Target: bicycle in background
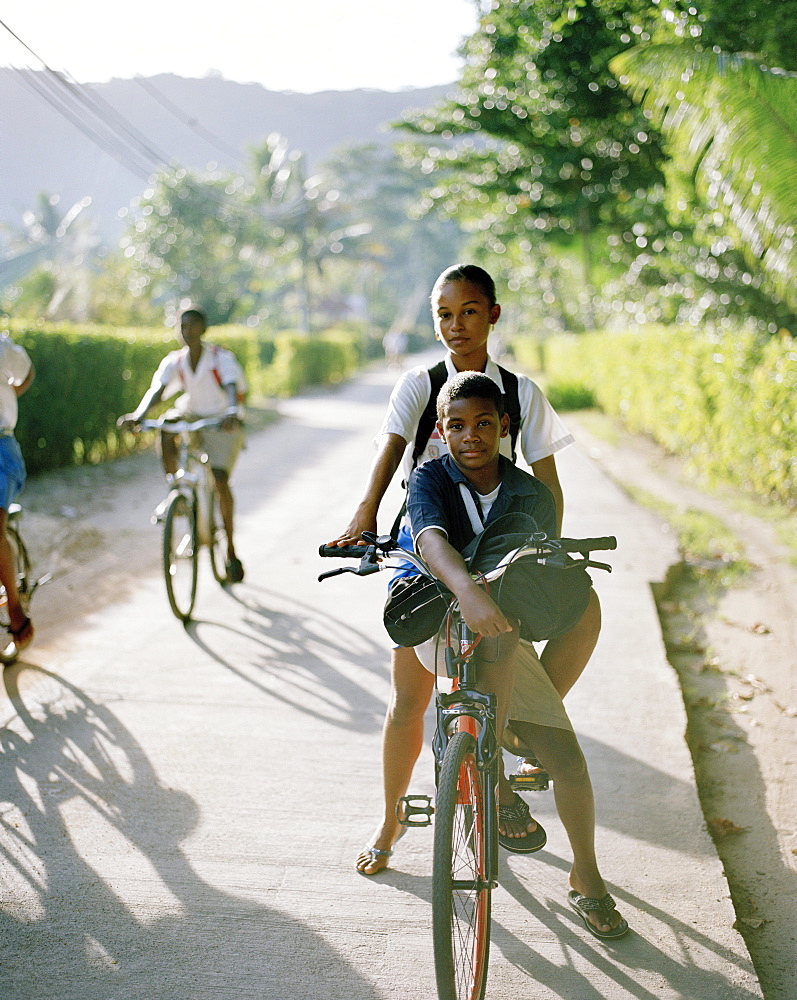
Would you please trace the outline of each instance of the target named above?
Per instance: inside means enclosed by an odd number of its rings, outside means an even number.
[[[453,681],[451,692],[436,691],[436,727],[432,745],[435,761],[436,799],[434,807],[428,796],[404,796],[397,808],[398,819],[405,827],[430,826],[434,814],[432,924],[438,1000],[482,1000],[486,987],[490,941],[492,889],[498,884],[498,783],[503,762],[496,726],[495,696],[478,691],[474,653],[481,637],[468,628],[453,595],[439,639],[437,653],[445,667],[442,673]],[[611,566],[589,559],[591,551],[616,549],[615,537],[549,540],[539,533],[506,555],[495,569],[476,578],[488,584],[498,579],[515,559],[531,558],[557,572],[580,566],[611,570]],[[319,546],[320,556],[360,559],[358,568],[343,567],[320,575],[319,580],[349,572],[362,577],[386,569],[405,568],[408,561],[423,576],[436,579],[418,554],[400,548],[392,537],[364,533],[368,546]],[[581,559],[568,559],[566,553],[579,554]]]
[[[221,419],[214,417],[190,421],[142,420],[140,430],[166,430],[179,436],[178,470],[170,479],[170,491],[153,516],[153,523],[163,523],[163,570],[169,604],[175,616],[184,623],[190,620],[196,598],[200,547],[204,544],[208,546],[213,576],[223,586],[229,582],[226,570],[227,536],[221,516],[212,472],[206,454],[195,446],[191,436],[204,429],[221,427]]]
[[[8,508],[6,533],[13,555],[19,597],[25,614],[27,617],[33,595],[38,587],[50,580],[50,573],[36,579],[31,579],[31,564],[29,555],[21,533],[22,506],[17,503],[11,503]],[[6,592],[4,587],[0,585],[0,628],[9,633],[7,643],[4,637],[0,637],[0,663],[7,665],[14,663],[20,653],[10,633],[10,625]]]

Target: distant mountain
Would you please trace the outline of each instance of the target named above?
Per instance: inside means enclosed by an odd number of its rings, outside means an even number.
[[[19,227],[24,212],[35,208],[40,192],[60,195],[59,208],[65,212],[86,195],[93,200],[88,212],[105,240],[116,240],[120,231],[118,213],[146,188],[146,176],[160,163],[176,163],[200,169],[211,163],[232,169],[245,163],[248,149],[275,131],[286,137],[290,146],[305,153],[311,166],[317,166],[339,146],[365,142],[386,143],[395,139],[383,126],[398,119],[406,108],[428,108],[451,88],[439,87],[390,92],[372,90],[332,91],[309,94],[269,91],[258,84],[241,84],[214,77],[187,79],[171,75],[76,86],[70,91],[44,72],[0,69],[0,106],[2,110],[2,140],[0,147],[0,222]]]

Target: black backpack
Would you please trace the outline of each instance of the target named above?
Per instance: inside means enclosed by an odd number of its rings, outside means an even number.
[[[420,418],[413,448],[412,469],[416,467],[419,458],[425,449],[437,421],[437,398],[441,389],[448,379],[448,371],[444,360],[428,369],[431,385],[430,397]],[[521,419],[517,375],[497,365],[503,382],[505,411],[509,416],[510,420],[509,434],[511,443],[512,462],[516,462],[516,443],[519,432]],[[391,532],[392,537],[396,539],[399,526],[406,510],[406,497],[395,519]],[[406,488],[406,481],[401,484]]]
[[[431,383],[430,396],[419,422],[413,449],[413,469],[425,449],[437,421],[437,398],[441,389],[448,379],[448,370],[444,360],[428,370]],[[516,462],[516,442],[520,427],[521,417],[518,390],[518,380],[516,375],[500,366],[497,366],[503,382],[505,410],[510,418],[510,427],[509,431],[512,448],[512,460]]]

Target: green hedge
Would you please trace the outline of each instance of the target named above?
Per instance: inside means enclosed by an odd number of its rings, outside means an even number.
[[[36,368],[36,380],[21,398],[17,435],[30,473],[86,462],[96,463],[130,451],[140,443],[131,435],[118,433],[115,423],[118,416],[133,409],[144,394],[163,355],[177,346],[172,330],[118,329],[99,327],[11,322],[7,324],[13,339],[27,350]],[[309,385],[340,381],[357,368],[361,356],[355,335],[332,331],[327,335],[266,335],[246,327],[211,327],[208,339],[235,352],[247,376],[252,401],[268,396],[288,396]]]
[[[697,333],[693,327],[650,326],[635,331],[559,336],[545,342],[543,365],[552,398],[563,388],[571,393],[579,386],[586,397],[593,396],[601,410],[620,417],[632,431],[648,433],[672,453],[687,457],[695,471],[712,481],[727,483],[763,498],[794,506],[797,502],[797,420],[795,416],[797,393],[797,346],[790,336],[767,338],[749,329]],[[519,360],[526,348],[519,345]]]

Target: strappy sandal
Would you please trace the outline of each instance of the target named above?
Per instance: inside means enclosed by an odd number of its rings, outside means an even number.
[[[522,837],[510,837],[499,832],[499,844],[513,853],[527,854],[534,853],[542,849],[547,841],[547,835],[540,822],[536,821],[536,827],[534,831],[528,832]],[[499,821],[513,823],[526,827],[532,818],[527,803],[515,792],[515,801],[510,805],[499,805]]]
[[[407,830],[402,829],[398,836],[397,836],[391,849],[378,849],[371,845],[366,845],[361,853],[369,853],[370,859],[363,867],[367,867],[375,863],[378,858],[384,858],[389,859],[393,855],[395,846]],[[373,872],[367,872],[356,865],[356,870],[361,874],[367,877],[371,877],[385,870],[389,866],[385,865]]]
[[[589,912],[596,912],[605,922],[609,924],[609,917],[616,908],[616,904],[612,896],[608,893],[600,899],[585,896],[572,889],[568,894],[568,901],[573,910],[580,916],[589,932],[595,937],[603,940],[620,938],[630,930],[627,921],[623,918],[620,923],[609,931],[600,931],[589,919]]]

